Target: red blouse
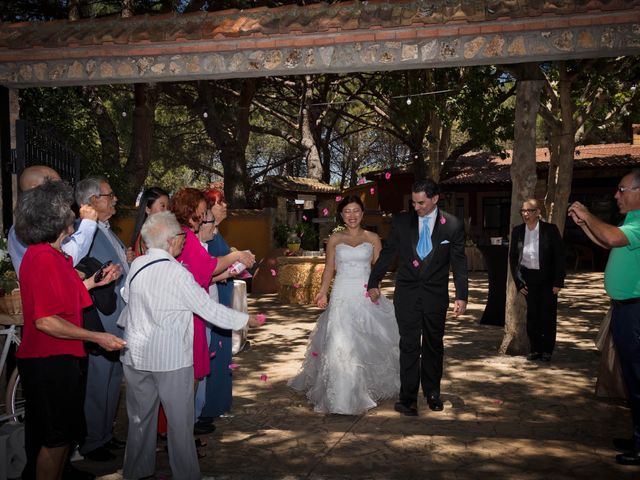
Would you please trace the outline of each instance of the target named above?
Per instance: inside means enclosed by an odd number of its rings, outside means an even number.
[[[47,244],[36,244],[28,247],[22,262],[19,274],[24,323],[21,343],[16,352],[17,358],[35,358],[61,355],[86,356],[83,341],[57,338],[38,330],[35,323],[37,319],[56,315],[79,327],[83,326],[83,308],[90,306],[92,302],[89,293],[73,266],[72,259]]]

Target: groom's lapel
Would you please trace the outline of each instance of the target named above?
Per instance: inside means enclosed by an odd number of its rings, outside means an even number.
[[[418,217],[416,213],[414,212],[411,217],[410,228],[411,242],[413,253],[414,258],[419,259],[417,255],[417,245],[419,237]]]

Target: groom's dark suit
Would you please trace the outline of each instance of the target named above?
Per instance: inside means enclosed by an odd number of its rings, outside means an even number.
[[[400,366],[401,384],[400,401],[407,403],[416,401],[421,382],[424,395],[439,394],[443,367],[443,340],[446,312],[449,304],[448,287],[450,266],[453,271],[457,299],[466,301],[468,296],[468,277],[466,257],[464,251],[464,230],[462,222],[448,213],[438,210],[431,237],[433,249],[422,262],[416,252],[419,237],[418,216],[415,212],[402,213],[395,216],[391,232],[370,275],[368,289],[377,288],[394,256],[399,255],[395,284],[394,303],[400,336]]]

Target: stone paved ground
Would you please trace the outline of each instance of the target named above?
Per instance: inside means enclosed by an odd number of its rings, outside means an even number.
[[[422,402],[418,418],[402,417],[393,410],[393,399],[360,417],[315,414],[304,399],[287,388],[286,381],[296,372],[319,310],[311,306],[281,306],[272,295],[250,299],[250,310],[267,314],[269,323],[250,334],[252,348],[238,356],[234,382],[234,417],[217,420],[217,431],[207,437],[207,456],[200,461],[203,473],[224,480],[267,479],[474,479],[640,479],[640,468],[616,465],[610,439],[628,434],[630,421],[628,410],[619,403],[596,400],[593,394],[599,359],[593,342],[607,305],[602,286],[602,274],[571,274],[560,299],[558,345],[551,364],[527,362],[523,357],[501,356],[495,354],[503,333],[500,327],[478,325],[488,284],[484,274],[472,274],[469,311],[465,317],[449,319],[445,341],[445,371],[442,387],[446,410],[435,414]],[[102,480],[121,478],[116,472],[121,466],[121,457],[110,466],[85,461],[75,464],[103,475]],[[158,478],[167,478],[170,472],[165,453],[158,454]],[[118,432],[123,437],[126,420],[123,413]],[[268,376],[267,382],[259,380],[262,373]]]

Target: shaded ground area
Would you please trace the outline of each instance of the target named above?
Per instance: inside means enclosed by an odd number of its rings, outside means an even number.
[[[530,363],[522,357],[499,356],[495,353],[502,337],[502,327],[478,325],[487,291],[486,275],[477,272],[471,276],[469,311],[464,317],[448,319],[442,392],[445,403],[445,412],[432,413],[423,402],[417,419],[397,415],[391,399],[365,415],[359,417],[316,414],[304,399],[287,388],[286,381],[298,371],[310,331],[320,310],[309,306],[280,305],[273,294],[250,299],[250,310],[267,314],[269,323],[250,334],[252,348],[235,358],[240,367],[234,373],[234,416],[217,420],[217,432],[202,438],[207,440],[206,457],[200,460],[203,474],[220,479],[465,479],[469,478],[566,479],[586,478],[605,479],[640,478],[639,468],[616,465],[610,439],[630,433],[629,411],[619,403],[596,400],[593,394],[599,358],[593,342],[607,306],[600,273],[571,274],[559,302],[559,331],[556,352],[551,363]],[[122,478],[115,473],[122,465],[122,457],[109,466],[84,461],[75,465],[102,474],[104,480]],[[170,475],[166,453],[158,453],[158,479]],[[118,432],[124,439],[126,422],[123,409]],[[392,295],[391,283],[387,280],[385,293]],[[268,376],[267,382],[261,380],[262,373]]]

